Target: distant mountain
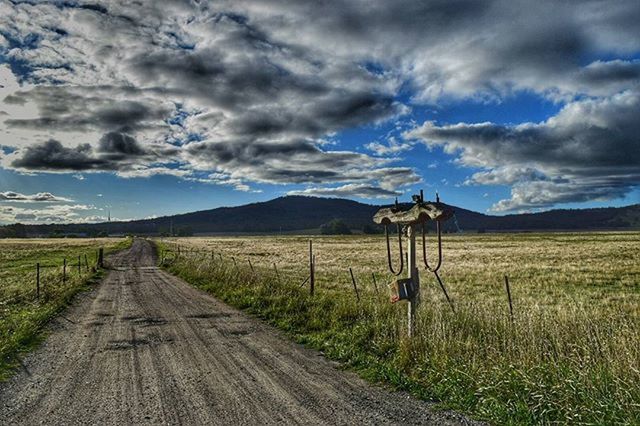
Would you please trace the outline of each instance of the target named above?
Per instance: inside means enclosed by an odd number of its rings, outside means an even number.
[[[101,233],[112,234],[154,234],[167,233],[171,230],[196,234],[219,233],[269,233],[314,230],[333,219],[341,219],[353,229],[362,229],[364,225],[371,225],[373,215],[381,206],[363,204],[352,200],[295,196],[287,196],[268,201],[235,207],[226,207],[152,219],[92,224],[11,225],[0,228],[0,236],[42,236],[60,234],[96,235]],[[455,211],[455,220],[448,221],[445,230],[450,231],[509,231],[564,230],[627,229],[640,229],[640,204],[617,208],[555,210],[539,213],[492,216],[452,206]]]

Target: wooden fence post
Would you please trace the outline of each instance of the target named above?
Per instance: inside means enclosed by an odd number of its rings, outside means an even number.
[[[309,258],[310,280],[310,295],[314,296],[315,280],[315,270],[312,240],[309,240]]]
[[[40,296],[40,265],[39,261],[36,265],[36,299],[39,300]]]
[[[359,293],[354,275],[351,267],[349,267],[349,271],[351,276],[351,278],[358,302],[360,301],[360,298]]]
[[[273,265],[275,273],[276,278],[278,282],[278,284],[281,284],[280,278],[277,267],[275,262],[274,261]]]

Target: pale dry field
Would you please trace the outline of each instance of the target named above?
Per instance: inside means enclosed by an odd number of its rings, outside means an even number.
[[[638,315],[640,304],[640,232],[595,232],[589,233],[457,234],[443,235],[443,264],[440,274],[454,300],[460,303],[470,300],[505,303],[504,275],[508,275],[516,309],[524,309],[522,305],[557,306],[576,303],[606,305]],[[229,258],[234,257],[239,264],[247,265],[249,260],[259,269],[272,269],[275,263],[281,274],[294,277],[302,282],[308,275],[308,241],[312,238],[316,263],[317,289],[350,289],[351,281],[348,268],[352,268],[358,281],[366,291],[373,291],[373,272],[380,288],[393,279],[387,268],[386,249],[383,235],[361,236],[312,236],[200,237],[163,239],[163,241]],[[442,294],[432,275],[426,271],[419,260],[426,297],[440,300]],[[436,262],[436,236],[429,233],[427,237],[428,260]],[[397,260],[397,240],[391,236],[392,252]],[[421,242],[418,240],[418,252],[421,257]]]

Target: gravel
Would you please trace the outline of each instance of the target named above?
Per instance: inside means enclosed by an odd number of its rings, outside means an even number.
[[[352,373],[339,370],[336,363],[326,360],[320,353],[293,343],[275,329],[228,306],[156,267],[156,256],[150,242],[136,239],[130,249],[114,255],[110,260],[111,270],[96,288],[77,297],[73,306],[48,325],[48,337],[41,347],[24,358],[21,369],[10,379],[0,384],[0,424],[253,424],[435,424],[442,425],[475,424],[459,414],[432,410],[428,402],[418,400],[403,392],[393,392],[369,384]]]

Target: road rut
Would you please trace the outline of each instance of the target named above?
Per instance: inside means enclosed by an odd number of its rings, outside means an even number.
[[[0,386],[0,424],[370,424],[471,424],[463,417],[451,412],[432,412],[427,402],[417,400],[404,393],[388,391],[368,384],[352,373],[339,370],[317,352],[293,343],[271,327],[228,306],[156,267],[156,257],[151,243],[136,239],[130,249],[113,256],[110,260],[111,269],[98,287],[80,296],[73,306],[50,324],[50,335],[42,346],[23,360],[23,368]]]

